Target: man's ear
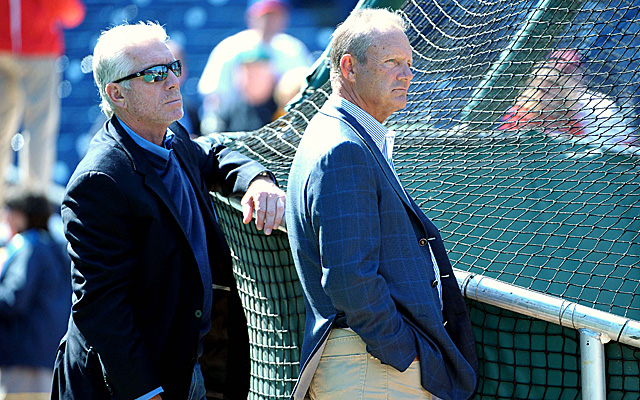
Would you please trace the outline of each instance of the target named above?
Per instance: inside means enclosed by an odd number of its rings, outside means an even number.
[[[126,99],[123,92],[123,88],[119,85],[115,83],[108,83],[105,89],[107,95],[114,105],[125,109],[126,103]]]
[[[350,82],[355,82],[355,70],[357,61],[353,55],[347,53],[343,55],[340,61],[340,68],[343,78]]]

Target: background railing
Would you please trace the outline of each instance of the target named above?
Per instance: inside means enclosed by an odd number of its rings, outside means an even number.
[[[638,396],[640,340],[640,322],[635,320],[596,310],[556,297],[536,292],[490,278],[455,269],[456,277],[469,306],[481,360],[481,387],[483,391],[476,398],[581,398],[585,399],[634,398]],[[239,201],[214,195],[214,201],[222,227],[232,248],[235,275],[247,317],[250,336],[252,363],[251,399],[289,398],[299,371],[298,363],[304,330],[304,306],[301,289],[289,247],[285,229],[280,229],[267,236],[256,230],[253,224],[244,225],[241,221],[242,210]],[[611,349],[605,349],[605,344],[610,344]]]

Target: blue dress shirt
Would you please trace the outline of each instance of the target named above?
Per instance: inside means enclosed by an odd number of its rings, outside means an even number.
[[[133,130],[120,120],[122,126],[131,137],[145,152],[147,158],[164,183],[180,214],[187,236],[195,255],[199,268],[204,290],[204,296],[198,355],[201,356],[203,351],[202,340],[210,328],[213,293],[211,272],[206,244],[206,234],[202,214],[193,188],[185,172],[182,168],[171,146],[175,135],[168,129],[163,142],[163,146],[156,145],[136,134]],[[163,392],[161,387],[136,400],[147,400],[155,395]]]

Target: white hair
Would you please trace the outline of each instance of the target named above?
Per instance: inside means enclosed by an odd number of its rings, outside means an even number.
[[[164,43],[168,40],[168,36],[163,26],[155,22],[148,21],[135,24],[127,24],[119,25],[102,32],[94,49],[92,64],[94,79],[101,97],[101,109],[109,119],[114,114],[114,106],[106,92],[106,86],[114,81],[137,71],[132,71],[133,65],[128,53],[129,49],[147,43],[157,41]],[[120,84],[126,88],[130,87],[128,81],[124,81]]]

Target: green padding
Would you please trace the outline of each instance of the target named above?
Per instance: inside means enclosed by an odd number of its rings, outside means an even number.
[[[487,147],[482,144],[463,146],[447,143],[433,145],[420,151],[421,162],[416,162],[410,143],[399,149],[393,160],[409,192],[445,233],[450,255],[458,268],[498,279],[640,321],[640,297],[634,295],[640,273],[640,245],[637,241],[637,226],[632,223],[640,213],[640,203],[630,193],[640,187],[640,175],[629,167],[628,159],[612,153],[599,155],[599,163],[586,163],[580,154],[588,154],[586,146],[563,144],[537,132],[531,132],[512,145],[505,141],[487,156]],[[435,176],[429,168],[436,162],[440,171],[437,178],[424,182],[412,178],[428,174]]]
[[[233,254],[235,276],[247,318],[251,345],[252,369],[250,400],[288,399],[299,371],[299,359],[304,330],[304,306],[302,290],[295,270],[286,233],[278,230],[269,237],[256,230],[253,223],[244,226],[241,221],[241,212],[228,201],[214,195],[214,202],[221,226],[226,235]],[[475,335],[480,363],[480,383],[474,400],[505,399],[580,399],[579,336],[577,331],[541,321],[474,301],[467,300]],[[625,399],[640,394],[640,350],[610,342],[606,347],[607,357],[608,399]]]
[[[251,365],[252,373],[249,399],[287,399],[295,384],[299,369],[300,350],[304,333],[305,310],[302,291],[295,269],[286,233],[276,230],[269,237],[256,229],[254,223],[243,225],[240,211],[232,206],[228,201],[214,197],[214,202],[221,227],[226,236],[232,252],[235,277],[247,318],[251,352]]]

